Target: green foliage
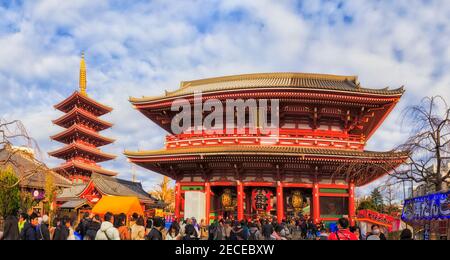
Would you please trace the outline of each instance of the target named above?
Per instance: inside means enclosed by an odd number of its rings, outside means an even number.
[[[384,207],[383,197],[381,193],[378,188],[375,188],[371,193],[371,195],[370,196],[372,201],[376,208],[376,211],[381,212],[383,211]]]
[[[371,198],[369,198],[364,200],[359,203],[358,210],[370,210],[377,211],[377,207],[376,206]]]
[[[0,170],[0,215],[4,218],[10,215],[15,213],[20,207],[20,190],[18,184],[17,186],[18,179],[13,170],[12,167],[7,167],[6,169]]]
[[[385,206],[384,211],[382,213],[388,214],[391,215],[397,215],[401,214],[401,208],[397,205],[394,205],[390,206]]]
[[[30,192],[22,191],[20,191],[20,208],[22,212],[27,212],[32,209],[32,207],[36,205],[36,201],[35,200]]]
[[[52,215],[54,213],[52,208],[52,204],[56,196],[56,187],[54,184],[54,179],[51,173],[47,172],[46,176],[45,191],[44,210],[48,215]]]

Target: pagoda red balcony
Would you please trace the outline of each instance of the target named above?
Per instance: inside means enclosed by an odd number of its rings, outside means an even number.
[[[166,149],[174,149],[182,147],[208,146],[221,145],[273,145],[292,146],[315,147],[358,150],[363,150],[365,145],[365,141],[363,137],[359,135],[351,135],[341,132],[335,131],[313,130],[285,129],[280,129],[278,135],[269,135],[261,133],[259,130],[255,133],[250,133],[247,128],[243,133],[238,133],[236,129],[233,134],[224,133],[217,134],[205,131],[198,133],[185,133],[177,135],[170,135],[166,136]]]
[[[61,117],[57,119],[52,121],[55,124],[60,126],[64,128],[70,128],[72,125],[77,124],[83,125],[90,129],[94,129],[96,131],[101,131],[112,127],[112,124],[100,119],[93,114],[75,106],[71,111]]]
[[[74,124],[66,130],[58,134],[51,136],[50,138],[57,141],[65,144],[69,144],[75,142],[83,143],[88,146],[100,147],[114,142],[116,140],[109,138],[105,137],[99,134],[94,130],[87,127],[83,125],[78,124]]]

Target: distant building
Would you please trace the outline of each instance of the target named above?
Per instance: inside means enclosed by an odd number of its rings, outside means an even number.
[[[413,193],[413,197],[418,197],[427,195],[427,194],[439,192],[440,191],[437,191],[434,184],[430,183],[426,184],[420,184],[415,188],[414,189]],[[446,161],[442,169],[441,176],[443,176],[447,174],[450,169],[450,161]],[[437,169],[436,164],[429,168],[431,169],[431,167],[433,172],[437,172]],[[443,185],[443,189],[441,190],[448,190],[448,185],[444,183]]]
[[[93,206],[104,196],[122,196],[137,197],[139,200],[144,211],[160,206],[159,202],[144,190],[141,184],[142,183],[129,181],[113,177],[110,177],[94,173],[88,183],[79,184],[75,184],[71,187],[63,190],[57,197],[57,205],[60,211],[74,218],[77,217],[84,212],[90,212]]]
[[[86,67],[83,54],[80,64],[80,90],[75,92],[70,96],[53,107],[66,114],[53,121],[53,123],[66,129],[55,135],[51,136],[51,139],[64,144],[65,146],[49,153],[50,156],[65,160],[66,161],[54,169],[58,173],[76,183],[87,183],[93,173],[102,174],[108,176],[116,176],[118,173],[102,168],[98,163],[110,160],[115,159],[115,155],[104,153],[98,147],[104,146],[113,143],[115,139],[107,138],[98,133],[111,127],[112,124],[101,119],[99,117],[111,112],[112,108],[101,104],[88,96],[86,89],[87,85],[86,74]]]
[[[53,171],[44,164],[36,160],[34,153],[31,149],[22,147],[15,147],[7,145],[0,149],[0,162],[6,162],[1,164],[0,165],[0,169],[3,169],[11,165],[13,169],[20,181],[19,185],[22,191],[30,192],[38,204],[33,209],[38,212],[43,212],[43,201],[45,198],[45,189],[47,176],[51,175],[54,184],[57,189],[60,190],[71,186],[71,181]]]
[[[115,140],[98,134],[114,125],[99,118],[114,109],[96,101],[87,94],[86,66],[83,54],[80,64],[79,90],[53,107],[65,114],[52,122],[66,129],[62,132],[52,136],[51,139],[64,144],[62,148],[49,152],[50,156],[66,160],[53,170],[70,180],[73,185],[61,191],[57,198],[57,206],[61,214],[69,215],[73,218],[79,218],[81,213],[91,211],[93,206],[104,196],[129,196],[138,198],[144,210],[159,206],[159,201],[143,190],[141,183],[115,178],[119,173],[102,168],[99,163],[115,159],[115,155],[103,152],[99,148],[115,142]]]

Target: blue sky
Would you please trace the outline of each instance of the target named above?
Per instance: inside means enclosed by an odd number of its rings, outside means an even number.
[[[159,95],[164,91],[178,88],[180,81],[213,76],[244,73],[288,71],[358,75],[363,86],[372,88],[397,87],[405,85],[407,92],[397,108],[368,143],[367,150],[389,150],[404,139],[409,130],[399,124],[401,110],[408,105],[416,103],[424,96],[440,94],[450,100],[450,43],[450,3],[444,0],[348,1],[316,0],[294,1],[243,0],[151,1],[106,1],[68,0],[14,1],[0,0],[0,87],[1,91],[0,116],[6,119],[21,119],[44,152],[59,148],[60,144],[50,141],[49,136],[62,130],[50,122],[62,114],[53,109],[53,105],[70,95],[78,86],[79,55],[83,49],[86,53],[88,72],[88,93],[92,97],[116,109],[105,118],[116,125],[103,133],[119,140],[104,150],[120,156],[114,161],[103,166],[119,171],[122,178],[131,178],[131,167],[122,154],[123,150],[154,149],[162,147],[164,132],[130,106],[128,96]],[[159,175],[137,167],[137,177],[148,189],[161,179]],[[50,158],[44,153],[44,160],[51,166],[56,166],[61,161]]]

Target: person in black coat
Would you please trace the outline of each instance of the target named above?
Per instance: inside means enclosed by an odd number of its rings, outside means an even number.
[[[67,228],[66,223],[70,222],[70,219],[66,216],[64,216],[56,228],[55,231],[54,235],[53,240],[67,240],[68,237],[70,233],[70,230]]]
[[[50,240],[50,234],[48,226],[48,220],[49,220],[47,215],[44,215],[42,219],[42,220],[41,224],[38,225],[37,230],[37,234],[38,240]]]
[[[19,240],[20,238],[19,230],[18,225],[18,219],[15,213],[5,218],[4,227],[3,240]]]
[[[163,240],[162,233],[161,231],[164,227],[164,223],[162,219],[158,218],[154,220],[153,226],[151,230],[148,235],[147,234],[146,240]]]
[[[101,226],[101,220],[99,216],[100,215],[95,215],[89,223],[87,227],[86,233],[83,239],[86,240],[95,240],[96,235]]]
[[[185,227],[185,237],[184,235],[183,240],[199,240],[197,231],[196,231],[195,227],[191,224],[187,224]]]
[[[76,230],[75,231],[81,235],[81,236],[83,240],[86,235],[86,233],[88,229],[89,225],[92,220],[92,218],[90,218],[89,213],[85,213],[82,220],[80,222],[76,228]]]
[[[264,237],[266,240],[270,240],[271,238],[272,233],[274,232],[274,228],[273,225],[266,220],[264,223],[263,227],[262,228],[262,233]]]
[[[24,240],[38,240],[36,229],[36,228],[38,224],[38,218],[37,214],[34,213],[30,215],[29,221],[26,222],[22,231],[20,235],[21,239]]]

